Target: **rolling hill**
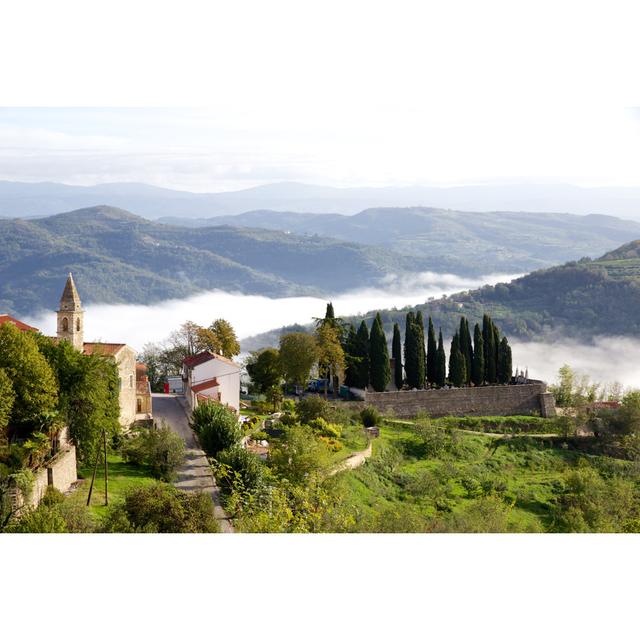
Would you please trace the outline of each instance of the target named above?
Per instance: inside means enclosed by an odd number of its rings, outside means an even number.
[[[609,216],[548,213],[490,212],[467,212],[421,207],[405,208],[381,208],[369,209],[352,216],[324,214],[308,214],[259,210],[238,215],[185,221],[175,218],[165,219],[166,222],[196,226],[216,224],[287,231],[295,234],[318,235],[389,248],[404,255],[418,256],[427,261],[431,270],[466,275],[525,272],[588,256],[594,257],[640,236],[640,224]]]
[[[73,272],[87,302],[133,302],[145,304],[213,289],[277,296],[306,294],[321,295],[373,284],[386,275],[426,268],[427,261],[404,257],[387,249],[322,238],[302,237],[277,231],[235,228],[223,226],[194,229],[157,224],[117,208],[101,206],[33,220],[10,219],[0,220],[0,309],[7,313],[32,313],[43,308],[55,308],[61,282],[69,270]]]
[[[488,313],[506,335],[524,340],[541,340],[562,337],[574,338],[586,342],[605,336],[640,336],[640,239],[626,244],[594,260],[587,258],[531,273],[508,283],[499,284],[427,301],[414,307],[380,310],[385,330],[390,339],[394,322],[398,322],[403,332],[405,316],[408,310],[421,310],[424,316],[432,316],[436,329],[441,326],[445,337],[450,338],[458,327],[461,314],[467,316],[470,323],[481,322],[484,313]],[[243,349],[250,350],[277,343],[281,329],[249,338],[243,341]],[[344,319],[358,324],[363,318],[370,324],[377,311],[373,310],[365,314]]]

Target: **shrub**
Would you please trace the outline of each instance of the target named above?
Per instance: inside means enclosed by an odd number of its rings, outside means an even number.
[[[330,438],[339,438],[341,434],[341,429],[339,425],[335,424],[328,423],[324,418],[319,417],[314,419],[309,422],[309,426],[315,431],[321,435],[326,436]]]
[[[205,533],[218,532],[218,526],[214,517],[213,502],[208,495],[200,493],[187,493],[165,483],[154,483],[154,484],[136,489],[127,494],[123,503],[111,507],[103,525],[103,531],[108,532]]]
[[[365,428],[373,427],[379,424],[381,420],[381,417],[377,410],[373,407],[365,407],[360,413],[360,418]]]
[[[191,426],[198,435],[200,443],[207,455],[215,457],[223,450],[238,445],[242,437],[242,431],[235,414],[227,408],[215,403],[203,403],[192,412]]]
[[[64,533],[68,532],[66,521],[55,505],[40,505],[37,509],[30,510],[23,514],[19,521],[15,522],[8,530],[15,533]]]
[[[299,419],[302,424],[308,424],[313,420],[317,418],[323,418],[326,420],[330,420],[330,406],[328,402],[322,398],[315,396],[311,396],[298,401],[296,408],[296,412]]]
[[[155,477],[167,481],[171,481],[178,467],[184,463],[185,453],[185,445],[183,439],[166,426],[155,429],[142,428],[138,433],[123,443],[121,449],[124,459],[138,465],[147,464],[152,470]]]
[[[279,418],[279,423],[284,426],[291,426],[298,423],[298,419],[294,414],[290,413],[285,413]]]
[[[312,430],[307,426],[298,425],[287,429],[280,440],[271,448],[268,462],[270,467],[279,475],[295,483],[304,482],[310,477],[324,469],[329,463],[327,446],[317,438]]]
[[[229,449],[225,449],[218,455],[219,471],[216,475],[224,489],[229,490],[239,481],[244,489],[251,492],[256,490],[261,484],[263,479],[263,465],[258,456],[239,446],[236,446]]]
[[[281,407],[282,411],[290,412],[294,412],[296,407],[296,403],[294,400],[290,399],[286,399],[282,401]]]
[[[82,503],[65,498],[63,494],[53,487],[49,486],[38,507],[26,511],[19,520],[14,522],[7,530],[19,533],[89,533],[95,531],[95,522],[89,509]]]

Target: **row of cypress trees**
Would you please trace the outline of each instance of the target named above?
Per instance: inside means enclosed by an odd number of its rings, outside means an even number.
[[[512,359],[511,348],[506,337],[502,335],[489,315],[484,315],[482,325],[475,324],[472,338],[467,317],[461,317],[460,324],[451,341],[447,374],[447,364],[442,333],[440,328],[437,341],[432,318],[428,317],[428,326],[426,340],[424,332],[424,320],[421,310],[416,313],[411,311],[406,314],[404,346],[399,323],[394,323],[392,343],[392,356],[394,360],[394,371],[390,369],[388,349],[380,314],[376,314],[370,334],[364,319],[357,330],[352,324],[345,333],[343,344],[347,365],[344,384],[365,389],[369,384],[377,391],[384,391],[392,377],[397,388],[401,389],[405,384],[411,388],[442,387],[448,383],[456,387],[489,384],[508,384],[512,376]]]
[[[343,347],[347,364],[345,375],[345,384],[351,386],[363,389],[370,385],[377,391],[384,391],[391,379],[390,362],[386,338],[379,312],[374,319],[370,333],[364,319],[357,330],[350,324],[344,340]]]

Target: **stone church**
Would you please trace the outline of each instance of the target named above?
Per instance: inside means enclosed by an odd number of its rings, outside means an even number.
[[[60,302],[60,306],[57,312],[57,338],[68,341],[79,351],[88,355],[95,354],[113,358],[118,370],[120,390],[119,392],[120,420],[121,425],[126,428],[132,425],[136,418],[137,400],[136,359],[136,353],[130,346],[120,343],[106,343],[84,342],[84,313],[79,295],[71,273],[70,272]]]

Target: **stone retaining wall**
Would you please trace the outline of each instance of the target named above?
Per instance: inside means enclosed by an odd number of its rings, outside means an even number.
[[[444,389],[385,392],[366,392],[365,404],[374,407],[382,414],[390,412],[400,418],[412,418],[423,411],[433,417],[450,416],[475,416],[540,415],[544,417],[551,417],[555,415],[555,405],[553,395],[546,392],[546,385],[542,382],[532,382],[528,384]]]
[[[76,447],[68,444],[65,449],[61,451],[51,460],[34,472],[34,483],[29,494],[26,498],[16,486],[11,497],[14,511],[20,511],[24,506],[33,508],[37,507],[42,499],[49,484],[63,493],[69,490],[72,484],[77,481]]]

